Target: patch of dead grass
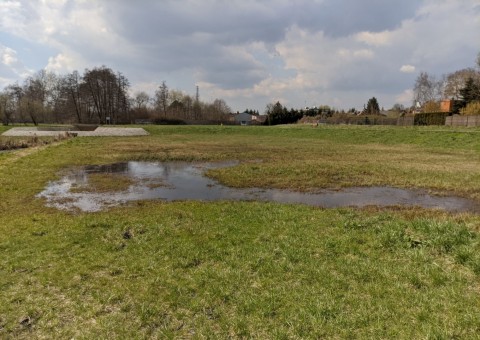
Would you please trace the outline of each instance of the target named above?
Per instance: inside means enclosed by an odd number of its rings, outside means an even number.
[[[75,187],[70,190],[73,192],[79,193],[84,192],[91,192],[104,193],[109,192],[124,191],[128,189],[128,188],[136,182],[133,179],[125,175],[120,174],[104,173],[93,173],[89,174],[87,184]]]

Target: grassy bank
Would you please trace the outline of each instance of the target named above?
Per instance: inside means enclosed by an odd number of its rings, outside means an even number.
[[[67,213],[48,208],[35,195],[65,167],[130,160],[240,160],[238,167],[211,170],[209,174],[230,185],[288,188],[303,190],[354,185],[383,185],[426,188],[438,192],[452,192],[478,200],[480,142],[478,130],[458,131],[446,128],[336,127],[161,127],[151,126],[148,137],[110,138],[76,138],[44,147],[13,152],[0,156],[0,290],[0,337],[29,338],[104,338],[226,337],[283,338],[295,337],[426,338],[475,337],[480,330],[480,317],[477,312],[480,300],[478,283],[480,272],[478,217],[409,209],[385,210],[323,209],[294,205],[248,202],[139,202],[98,213]]]
[[[6,136],[2,136],[1,134],[11,128],[11,126],[0,125],[0,151],[7,151],[19,149],[23,149],[35,147],[42,146],[61,141],[68,138],[66,135],[52,136],[44,136],[40,137],[36,136],[18,137]]]

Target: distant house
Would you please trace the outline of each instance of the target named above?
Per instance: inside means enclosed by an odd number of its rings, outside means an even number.
[[[234,120],[236,124],[243,125],[260,125],[266,122],[267,117],[266,115],[262,115],[254,114],[247,112],[241,112],[243,113],[238,113],[234,115]]]
[[[252,115],[252,123],[260,125],[265,123],[267,118],[267,115]]]
[[[442,100],[440,103],[440,111],[443,112],[452,112],[454,103],[454,100]]]
[[[421,106],[420,102],[417,101],[415,104],[414,110],[413,112],[414,114],[421,113],[422,111],[422,104]]]
[[[252,123],[252,116],[251,114],[246,112],[244,112],[236,114],[234,118],[236,123],[242,125],[251,125]]]

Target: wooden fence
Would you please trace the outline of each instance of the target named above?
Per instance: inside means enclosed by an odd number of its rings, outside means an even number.
[[[321,124],[337,124],[360,125],[413,125],[413,117],[390,118],[381,116],[355,116],[337,116],[319,119],[318,122]]]
[[[474,115],[470,116],[466,115],[455,115],[447,117],[446,116],[446,120],[445,125],[452,126],[460,126],[473,127],[480,126],[480,115]]]

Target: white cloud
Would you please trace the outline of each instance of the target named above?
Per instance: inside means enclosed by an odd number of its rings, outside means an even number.
[[[1,30],[10,32],[14,32],[18,34],[21,34],[24,27],[25,18],[22,13],[22,3],[19,1],[0,1],[0,26]]]
[[[337,52],[337,56],[341,58],[344,61],[352,61],[356,59],[358,60],[361,59],[371,59],[375,56],[375,52],[373,50],[369,49],[359,49],[353,50],[345,48],[340,48]]]
[[[416,70],[415,66],[411,65],[402,65],[400,69],[400,72],[405,73],[414,73]]]
[[[9,66],[13,66],[18,60],[16,55],[16,51],[8,47],[4,47],[2,52],[1,50],[0,52],[2,53],[1,58],[3,64]]]
[[[399,103],[405,105],[405,106],[409,106],[412,104],[413,98],[413,91],[412,89],[408,89],[402,92],[402,93],[395,96],[395,103]]]
[[[19,60],[17,55],[17,51],[7,46],[5,46],[0,43],[0,76],[3,80],[2,83],[6,79],[10,79],[10,81],[18,80],[32,74],[32,70],[28,68]]]
[[[382,46],[391,44],[392,40],[392,33],[388,31],[385,31],[381,32],[362,32],[358,33],[355,37],[357,41],[365,43],[372,46]]]
[[[75,59],[66,54],[62,53],[60,53],[54,57],[50,57],[48,60],[48,65],[44,68],[50,71],[58,73],[62,73],[71,72],[75,70],[80,63],[76,62]]]
[[[354,51],[353,52],[353,56],[357,58],[366,59],[372,59],[375,55],[375,54],[372,50],[366,49],[362,49]]]

